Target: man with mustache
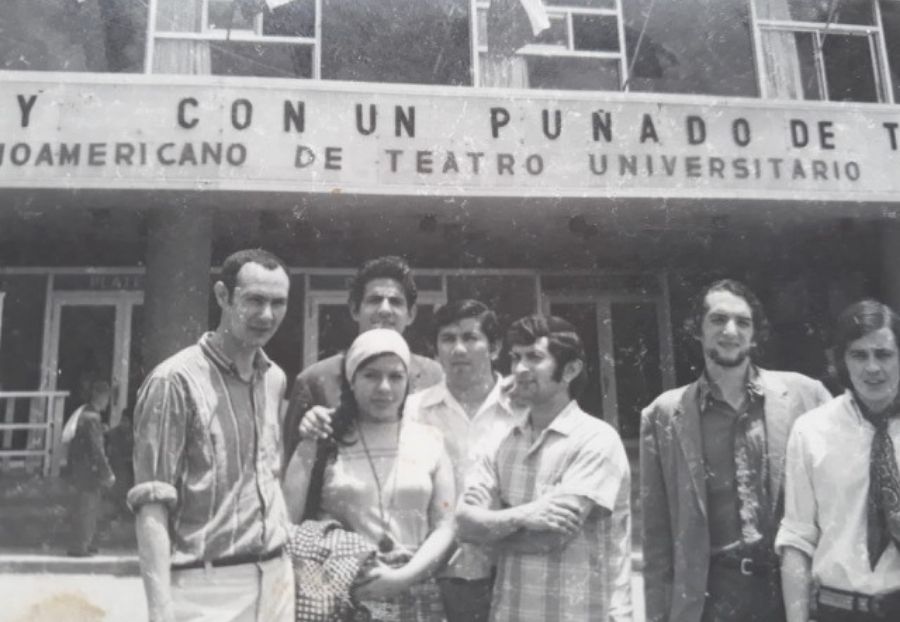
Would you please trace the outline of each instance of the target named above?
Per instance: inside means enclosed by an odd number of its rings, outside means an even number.
[[[774,540],[780,518],[785,446],[794,419],[832,397],[822,384],[801,374],[760,369],[751,362],[754,349],[767,335],[767,323],[760,301],[744,284],[727,278],[706,287],[696,301],[688,326],[703,349],[705,372],[693,383],[664,393],[642,412],[640,465],[646,610],[648,622],[773,622],[784,619]]]

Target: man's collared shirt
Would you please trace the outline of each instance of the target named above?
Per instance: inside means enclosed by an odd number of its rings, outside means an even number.
[[[850,391],[800,417],[795,424],[789,438],[786,459],[785,513],[775,544],[779,552],[788,546],[798,549],[812,559],[812,576],[817,584],[836,589],[871,594],[900,590],[900,552],[892,542],[880,558],[874,570],[870,567],[867,549],[867,514],[871,448],[875,430],[859,411]],[[896,459],[900,460],[900,419],[894,418],[888,423],[888,433],[893,441]]]
[[[498,571],[491,608],[491,619],[496,622],[611,620],[618,622],[631,621],[630,556],[630,472],[628,460],[620,438],[610,425],[585,413],[572,400],[532,442],[534,432],[529,419],[512,428],[493,456],[482,456],[468,479],[466,501],[480,507],[506,508],[528,503],[548,493],[573,494],[590,500],[594,505],[579,531],[562,548],[547,553],[529,554],[504,550],[500,543]]]
[[[713,552],[755,543],[758,534],[771,546],[775,528],[769,515],[766,436],[764,407],[764,389],[758,384],[758,371],[751,365],[748,369],[745,399],[739,410],[735,410],[723,397],[720,388],[703,373],[698,382],[702,452],[706,469],[707,501],[709,520],[710,542]],[[742,525],[740,496],[738,491],[739,479],[757,486],[755,497],[761,502],[754,504],[756,511],[744,516]],[[745,459],[745,473],[740,474],[736,458],[736,435],[743,433],[739,421],[741,417],[749,417],[748,438],[752,441],[745,444],[749,451]],[[742,532],[748,529],[752,534]]]
[[[524,413],[514,411],[503,391],[501,378],[497,374],[495,386],[472,418],[452,395],[444,381],[408,398],[404,415],[412,420],[437,428],[442,433],[446,449],[454,468],[456,489],[460,495],[465,488],[465,479],[479,456],[492,454],[509,430],[524,417]],[[489,577],[494,563],[494,556],[488,547],[463,544],[449,566],[442,572],[442,576],[461,578],[472,580]]]
[[[151,502],[165,503],[169,511],[173,564],[214,560],[237,555],[263,555],[281,548],[286,542],[287,515],[280,484],[281,455],[279,414],[286,384],[284,372],[259,350],[255,357],[251,380],[241,380],[234,365],[213,342],[213,333],[206,333],[198,342],[164,361],[147,377],[140,390],[134,415],[135,435],[134,459],[136,483],[127,496],[132,509]]]

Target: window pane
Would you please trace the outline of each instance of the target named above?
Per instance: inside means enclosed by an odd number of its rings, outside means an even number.
[[[156,30],[163,32],[200,32],[203,24],[203,0],[157,0],[156,21]]]
[[[868,37],[828,34],[824,39],[823,48],[829,100],[836,101],[877,102],[879,98],[876,87]]]
[[[831,20],[833,23],[846,24],[869,25],[874,24],[873,6],[871,0],[841,0],[837,1],[809,0],[754,0],[757,2],[758,14],[761,19],[776,19],[817,22],[827,22],[829,18],[829,11],[834,7],[834,13]]]
[[[211,74],[218,75],[276,77],[290,77],[309,78],[312,74],[312,50],[310,46],[255,43],[221,42],[210,42]]]
[[[376,82],[461,85],[471,83],[470,68],[469,0],[447,0],[440,2],[417,0],[322,0],[322,77],[328,79],[372,81]]]
[[[815,37],[813,33],[794,33],[797,48],[802,87],[803,98],[809,100],[816,100],[821,99],[821,91],[819,75],[816,69],[815,56]]]
[[[64,2],[57,0],[0,0],[0,70],[120,72],[139,72],[143,69],[147,12],[146,0],[98,0],[90,2]]]
[[[632,90],[641,91],[754,97],[758,94],[749,3],[745,0],[632,0],[623,3],[627,55],[629,62],[636,57],[632,74],[629,79]],[[639,51],[635,47],[643,29],[644,34]]]
[[[272,10],[265,9],[263,20],[263,35],[315,37],[315,3],[310,0],[295,0]]]
[[[601,90],[616,91],[620,89],[619,62],[614,60],[588,58],[540,57],[531,55],[527,57],[529,85],[533,89]]]
[[[900,102],[900,3],[890,0],[882,0],[881,7],[883,28],[888,57],[890,75],[892,79],[895,102]]]
[[[486,45],[487,41],[487,9],[478,8],[477,14],[478,40],[479,45]]]
[[[550,27],[541,33],[536,37],[534,42],[540,44],[557,46],[568,49],[568,30],[566,24],[566,18],[563,16],[550,16]]]
[[[573,15],[574,45],[576,50],[620,52],[618,30],[618,22],[617,17],[592,15],[577,15]]]
[[[615,0],[544,0],[544,4],[548,6],[560,6],[569,7],[607,9],[615,9]]]
[[[762,30],[761,35],[764,55],[767,87],[767,97],[775,99],[794,99],[817,100],[822,99],[822,91],[815,58],[815,34],[808,32],[796,32],[777,30]]]
[[[238,3],[228,0],[208,0],[208,26],[210,30],[254,31],[254,16],[248,12],[243,11]]]

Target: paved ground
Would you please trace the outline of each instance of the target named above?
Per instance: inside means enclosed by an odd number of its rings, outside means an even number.
[[[71,574],[0,574],[0,602],[4,603],[0,611],[0,622],[147,622],[146,603],[140,578],[134,576],[120,577],[109,575]]]
[[[102,555],[85,560],[63,556],[68,543],[70,490],[63,481],[0,472],[0,622],[146,622],[146,603],[138,570],[132,517],[126,515],[110,518],[113,505],[109,505],[106,519],[102,521],[98,536]],[[639,504],[636,493],[633,497],[633,528],[635,532],[633,586],[635,609],[634,622],[643,622],[642,561],[638,538],[640,517]]]
[[[146,604],[142,583],[137,576],[115,576],[108,574],[70,573],[75,569],[68,558],[47,558],[43,555],[44,560],[28,560],[19,555],[20,572],[9,572],[10,556],[0,556],[0,604],[0,622],[146,622]],[[644,622],[641,575],[635,571],[633,578],[635,609],[634,622]],[[67,574],[26,571],[23,563],[57,564],[57,568],[66,568]],[[106,563],[103,558],[94,558],[93,564]],[[119,563],[131,564],[132,559],[120,559]]]

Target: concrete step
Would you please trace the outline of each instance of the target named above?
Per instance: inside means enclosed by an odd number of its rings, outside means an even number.
[[[96,555],[88,558],[76,558],[63,555],[47,555],[15,550],[0,549],[0,574],[10,573],[19,574],[41,574],[45,573],[60,574],[131,576],[139,576],[139,567],[138,556],[132,552],[124,551]]]

